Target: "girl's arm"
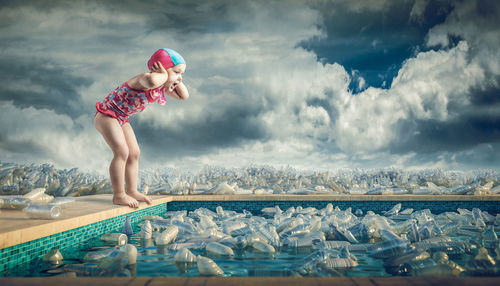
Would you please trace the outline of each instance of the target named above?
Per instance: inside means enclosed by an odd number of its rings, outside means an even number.
[[[166,94],[176,99],[181,100],[185,100],[189,98],[189,94],[187,89],[185,85],[181,82],[176,87],[172,92],[166,92]]]
[[[149,73],[143,73],[143,74],[139,76],[138,81],[140,85],[146,89],[151,89],[159,87],[164,84],[167,80],[168,78],[168,74],[166,73],[151,72]]]

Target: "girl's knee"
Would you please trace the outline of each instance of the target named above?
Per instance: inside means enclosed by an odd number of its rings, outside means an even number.
[[[127,146],[125,145],[121,146],[116,147],[113,151],[114,155],[115,158],[126,161],[128,159],[129,155],[129,150]]]
[[[129,149],[128,160],[138,160],[140,156],[140,149],[138,148],[132,148],[134,149]]]

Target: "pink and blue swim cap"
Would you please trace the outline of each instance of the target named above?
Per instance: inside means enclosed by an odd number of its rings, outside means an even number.
[[[154,63],[159,61],[165,69],[167,69],[180,64],[185,64],[185,61],[183,57],[177,52],[171,49],[163,48],[158,50],[153,54],[148,62],[148,67],[151,71]]]

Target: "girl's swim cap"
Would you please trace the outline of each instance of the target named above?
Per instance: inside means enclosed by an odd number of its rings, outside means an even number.
[[[153,54],[148,62],[148,67],[151,71],[154,63],[159,61],[165,69],[175,66],[179,64],[185,64],[185,61],[181,55],[177,52],[171,49],[163,48],[158,50]]]

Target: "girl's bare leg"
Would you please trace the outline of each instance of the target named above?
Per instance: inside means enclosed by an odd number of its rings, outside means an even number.
[[[134,198],[139,201],[144,201],[151,205],[151,199],[141,193],[137,191],[138,179],[138,165],[139,161],[140,151],[136,138],[135,134],[129,122],[122,126],[123,133],[125,137],[126,142],[128,146],[129,154],[128,158],[126,162],[125,170],[126,192],[128,195]]]
[[[109,168],[110,176],[113,192],[113,204],[124,205],[132,207],[138,207],[138,201],[134,198],[126,194],[124,188],[124,181],[126,161],[129,155],[129,149],[122,129],[117,120],[108,116],[98,113],[94,119],[95,128],[100,132],[111,149],[114,155]]]

